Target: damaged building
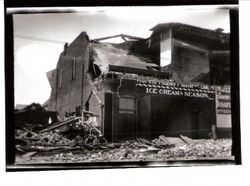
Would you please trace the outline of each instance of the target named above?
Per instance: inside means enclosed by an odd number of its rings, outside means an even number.
[[[56,111],[61,120],[74,114],[80,115],[84,112],[94,113],[92,119],[96,126],[103,134],[106,139],[110,141],[133,139],[140,137],[152,139],[160,135],[173,136],[184,135],[193,138],[209,138],[214,132],[219,137],[231,137],[230,70],[230,34],[223,33],[221,29],[210,30],[179,23],[166,23],[157,25],[151,29],[152,33],[150,37],[145,39],[122,34],[93,40],[89,39],[87,32],[83,32],[69,45],[65,43],[64,50],[60,55],[56,68],[46,74],[52,88],[47,110]],[[109,43],[104,41],[115,37],[120,37],[125,41],[121,43]]]

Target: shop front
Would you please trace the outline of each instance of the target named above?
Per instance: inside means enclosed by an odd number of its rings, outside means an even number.
[[[139,137],[151,139],[158,137],[159,135],[174,136],[184,135],[193,138],[207,138],[211,137],[212,131],[212,126],[216,124],[214,90],[210,87],[197,84],[180,84],[169,81],[159,80],[135,80],[123,79],[117,91],[105,93],[105,104],[104,108],[105,112],[104,125],[104,135],[113,141],[135,139]]]

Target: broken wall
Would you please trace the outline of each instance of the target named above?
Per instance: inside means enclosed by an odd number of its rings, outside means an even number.
[[[59,73],[58,80],[57,96],[56,105],[56,109],[59,113],[59,117],[63,117],[65,113],[75,112],[77,107],[81,106],[81,102],[82,76],[82,69],[83,59],[80,57],[78,57],[62,56],[60,64],[58,65],[58,69]],[[72,71],[75,69],[72,69],[74,60],[75,60],[76,70],[75,68],[76,74],[75,79],[72,79]]]
[[[103,133],[103,120],[104,110],[103,106],[104,102],[104,92],[98,92],[97,91],[96,96],[92,93],[90,98],[89,99],[87,103],[88,103],[86,107],[86,104],[85,104],[86,109],[87,110],[94,113],[98,115],[98,117],[96,117],[96,125],[97,123],[96,127],[98,127]],[[97,96],[98,98],[95,97]],[[99,102],[98,100],[99,98]]]
[[[204,74],[208,73],[210,69],[209,68],[209,58],[207,52],[179,46],[176,43],[176,41],[174,41],[174,48],[172,54],[172,61],[171,65],[172,73],[172,79],[177,82],[183,83],[190,82],[198,76]]]
[[[53,69],[55,70],[52,70],[46,73],[47,77],[51,87],[51,91],[50,96],[48,103],[48,107],[47,109],[51,111],[56,111],[56,97],[57,81],[57,69]]]
[[[85,33],[81,33],[68,47],[65,47],[65,49],[60,56],[56,69],[57,73],[56,82],[56,88],[52,89],[51,96],[49,103],[49,108],[58,112],[61,119],[68,113],[76,112],[80,108],[82,108],[88,97],[89,93],[93,88],[89,75],[87,73],[89,62],[89,46],[88,48],[89,43],[87,35]]]
[[[230,75],[230,51],[228,50],[222,50],[220,51],[213,51],[209,53],[210,68],[211,80],[211,84],[216,85],[223,85],[230,84],[231,80]]]

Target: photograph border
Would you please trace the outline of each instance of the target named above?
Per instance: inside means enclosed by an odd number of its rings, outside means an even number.
[[[237,8],[238,1],[232,0],[216,1],[216,4],[211,4],[211,1],[203,1],[199,0],[193,1],[189,5],[236,5],[235,7],[230,9],[230,56],[231,64],[230,68],[231,78],[231,87],[232,131],[232,154],[235,158],[235,160],[214,160],[170,161],[164,162],[154,161],[132,162],[134,161],[125,162],[77,163],[61,163],[39,164],[26,165],[18,166],[14,165],[15,157],[14,116],[14,65],[13,26],[13,22],[12,15],[17,13],[20,14],[25,14],[27,11],[23,10],[18,10],[8,13],[7,8],[40,7],[63,7],[86,6],[146,6],[152,5],[159,6],[187,5],[187,1],[172,0],[167,2],[157,1],[141,1],[137,4],[133,1],[127,1],[119,4],[117,1],[89,1],[85,2],[73,1],[43,1],[38,3],[31,0],[27,0],[22,2],[13,0],[5,1],[5,87],[6,99],[5,103],[6,115],[6,171],[56,170],[81,169],[93,169],[116,168],[124,168],[141,167],[145,168],[150,167],[169,167],[182,166],[205,165],[232,164],[241,165],[241,144],[240,121],[240,109],[239,60],[239,23],[238,6]],[[30,13],[62,13],[62,11],[53,11],[46,10],[42,11],[28,11]],[[65,10],[64,13],[67,13],[71,11]]]

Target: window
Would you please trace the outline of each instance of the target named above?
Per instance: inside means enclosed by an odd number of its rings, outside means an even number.
[[[77,59],[73,58],[72,67],[72,80],[75,80],[76,76],[76,60]]]
[[[136,101],[135,97],[129,96],[123,96],[125,97],[120,97],[119,102],[119,113],[124,114],[134,114],[136,111]]]
[[[167,66],[167,65],[171,64],[172,56],[172,38],[166,38],[160,42],[160,66],[163,67]]]
[[[62,75],[63,69],[60,69],[59,74],[59,88],[62,87]]]

